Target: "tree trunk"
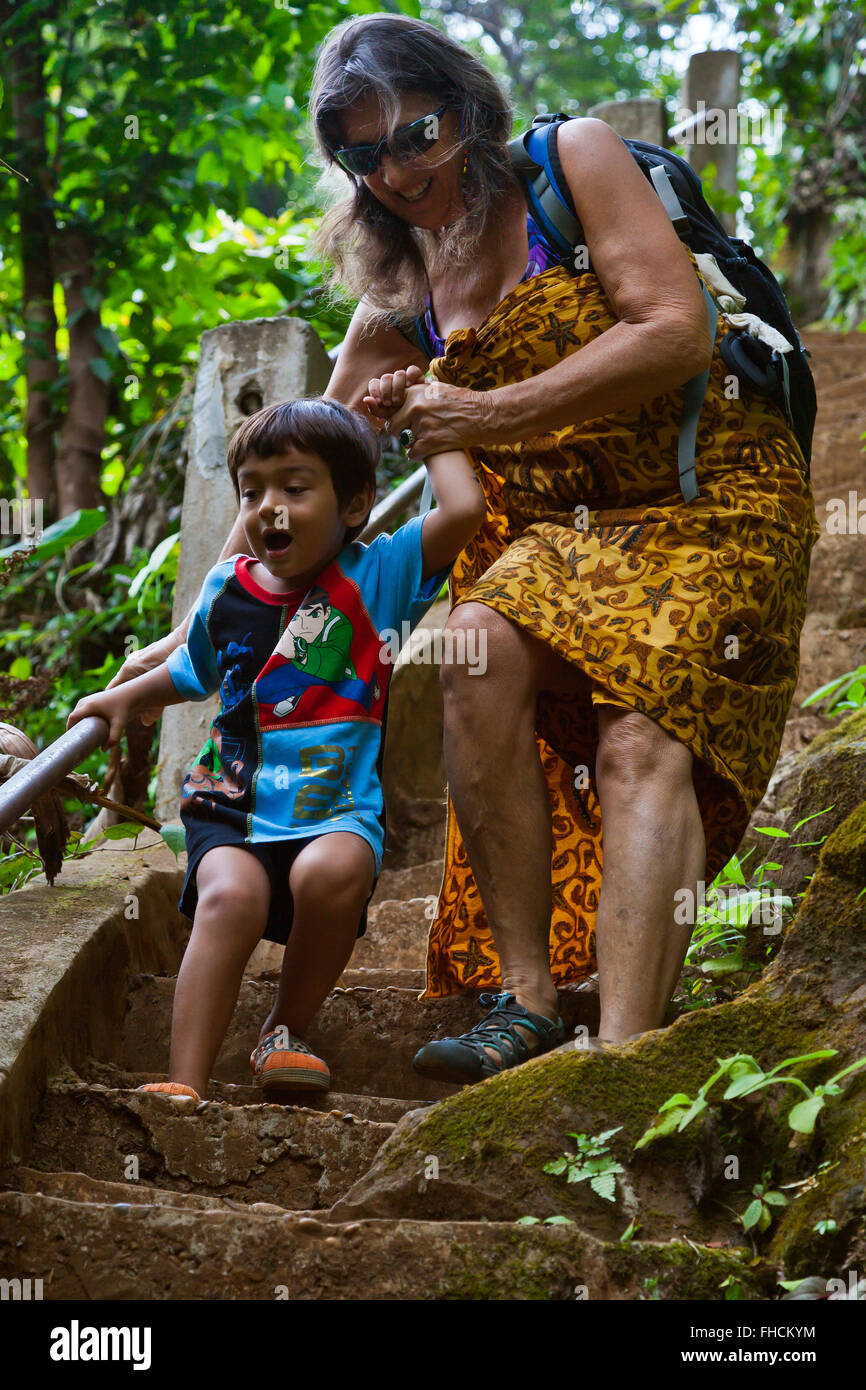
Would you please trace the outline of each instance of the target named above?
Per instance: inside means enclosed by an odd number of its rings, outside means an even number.
[[[52,178],[48,165],[45,131],[44,45],[38,24],[23,38],[19,32],[17,43],[8,49],[7,60],[16,141],[12,161],[30,182],[19,181],[20,250],[22,266],[24,339],[23,356],[27,387],[26,429],[27,447],[27,482],[29,498],[42,500],[46,522],[56,514],[57,496],[55,477],[55,429],[58,422],[57,400],[50,390],[59,377],[56,343],[57,324],[53,300],[54,287],[53,242],[56,228],[51,203]],[[5,21],[12,12],[6,2],[0,4],[0,21]]]
[[[57,469],[60,515],[65,516],[79,508],[96,507],[104,503],[99,481],[110,385],[95,374],[90,365],[91,359],[102,359],[103,354],[95,334],[100,324],[99,313],[90,306],[94,299],[87,293],[95,288],[90,244],[84,230],[78,228],[58,234],[57,267],[64,290],[69,336],[69,399],[67,413],[61,430]]]

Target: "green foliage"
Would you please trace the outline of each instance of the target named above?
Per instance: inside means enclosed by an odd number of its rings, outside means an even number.
[[[46,96],[47,167],[40,171],[49,215],[57,229],[83,230],[91,250],[93,278],[89,307],[99,312],[99,354],[89,365],[112,389],[102,484],[110,494],[128,458],[134,434],[162,414],[194,367],[202,331],[226,321],[301,312],[331,346],[344,335],[347,311],[325,303],[320,293],[321,274],[308,242],[322,210],[305,109],[316,48],[339,20],[370,6],[338,0],[299,0],[290,7],[199,1],[150,11],[135,0],[64,0],[49,9],[39,0],[23,0],[0,28],[0,62],[6,63],[11,45],[41,46]],[[20,331],[19,184],[3,177],[0,184],[0,361],[5,382],[0,486],[25,475],[24,417],[26,393]],[[10,101],[0,109],[0,147],[14,165],[33,175],[32,154],[15,139]],[[62,294],[57,290],[61,376],[47,387],[62,415],[69,389],[66,367],[68,334]],[[417,14],[417,4],[398,2],[388,6]]]
[[[0,619],[4,628],[4,644],[0,675],[0,719],[21,726],[38,747],[46,747],[64,732],[68,715],[81,697],[107,686],[130,651],[159,638],[170,629],[172,588],[176,575],[176,548],[161,542],[150,556],[139,551],[130,565],[109,565],[96,583],[98,590],[79,609],[58,608],[55,601],[65,553],[57,553],[49,532],[70,525],[76,534],[82,518],[78,513],[44,532],[43,543],[49,555],[38,546],[30,555],[11,558],[0,559]],[[0,891],[10,891],[41,871],[32,829],[25,847],[0,860]],[[71,798],[66,805],[73,832],[66,857],[74,857],[78,851],[76,834],[94,813]],[[96,749],[78,770],[104,782],[109,753]],[[154,727],[153,760],[158,750],[158,726]],[[117,838],[119,826],[106,831],[106,838]],[[100,513],[94,512],[85,526],[91,526]],[[123,833],[139,833],[139,825]]]
[[[823,1235],[828,1235],[835,1234],[837,1230],[837,1224],[835,1220],[831,1219],[821,1219],[813,1226],[813,1230],[818,1234]],[[791,1287],[795,1287],[797,1281],[791,1281]]]
[[[637,1150],[662,1137],[681,1132],[708,1108],[710,1091],[719,1081],[726,1079],[728,1084],[720,1100],[725,1101],[739,1100],[775,1085],[788,1085],[800,1090],[805,1098],[797,1102],[788,1113],[787,1120],[791,1129],[802,1134],[813,1134],[816,1121],[828,1098],[842,1095],[841,1080],[866,1065],[866,1057],[853,1063],[813,1089],[798,1077],[781,1073],[807,1062],[824,1060],[837,1055],[835,1049],[825,1049],[783,1060],[766,1073],[752,1055],[742,1054],[719,1060],[718,1068],[701,1087],[694,1099],[683,1093],[674,1094],[660,1107],[656,1121],[641,1136],[635,1145]]]
[[[751,848],[741,857],[735,854],[714,879],[697,909],[695,926],[686,956],[686,965],[678,997],[688,1010],[712,1007],[744,986],[750,975],[762,969],[781,936],[786,916],[794,910],[792,900],[778,891],[771,877],[781,869],[781,863],[767,860],[755,865],[750,864],[754,852]],[[751,926],[753,939],[759,924],[772,925],[772,932],[759,938],[757,946],[748,938]]]
[[[544,1165],[543,1172],[558,1176],[566,1173],[568,1183],[588,1181],[596,1194],[608,1201],[615,1202],[615,1176],[624,1170],[609,1151],[608,1140],[623,1127],[619,1126],[608,1130],[597,1136],[569,1132],[568,1137],[575,1139],[576,1153],[567,1153]]]
[[[737,10],[735,45],[743,55],[742,94],[783,115],[783,134],[779,148],[752,147],[740,167],[740,184],[756,244],[767,258],[781,252],[786,237],[785,218],[794,201],[803,171],[821,169],[819,185],[827,205],[840,222],[842,233],[830,250],[831,271],[824,282],[830,293],[826,316],[840,327],[855,328],[863,322],[866,245],[862,229],[864,76],[863,49],[866,38],[866,14],[859,0],[787,0],[783,6],[774,0],[741,0]]]
[[[106,517],[103,508],[76,510],[44,530],[40,539],[31,543],[24,539],[0,552],[0,561],[17,552],[24,551],[28,559],[43,562],[57,555],[62,554],[74,544],[90,537],[105,525]]]
[[[679,83],[669,61],[669,52],[683,24],[687,8],[680,4],[649,8],[639,0],[620,0],[615,5],[574,5],[568,0],[556,0],[541,7],[532,0],[513,0],[493,6],[486,0],[431,0],[424,8],[423,17],[445,25],[506,83],[517,106],[519,123],[529,120],[536,110],[561,111],[583,115],[595,103],[631,96],[651,96],[667,99],[675,105]]]
[[[860,665],[854,670],[835,678],[818,689],[802,701],[802,708],[823,702],[823,713],[829,716],[860,709],[866,707],[866,665]]]
[[[752,1200],[740,1218],[745,1231],[755,1230],[760,1234],[765,1232],[772,1223],[774,1210],[788,1205],[788,1200],[783,1193],[770,1187],[770,1176],[764,1173],[761,1183],[755,1184],[752,1190]]]

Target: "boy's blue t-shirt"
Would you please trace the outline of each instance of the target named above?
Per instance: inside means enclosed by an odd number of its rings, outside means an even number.
[[[384,819],[381,783],[382,724],[395,654],[436,597],[452,566],[422,582],[421,517],[414,518],[392,535],[379,535],[368,546],[356,540],[346,546],[309,587],[279,596],[259,586],[250,574],[251,558],[241,555],[214,566],[203,583],[186,642],[169,656],[166,664],[178,694],[198,701],[219,690],[222,702],[206,743],[184,780],[181,805],[191,865],[211,845],[304,838],[338,830],[358,833],[370,843],[379,873],[383,853]]]

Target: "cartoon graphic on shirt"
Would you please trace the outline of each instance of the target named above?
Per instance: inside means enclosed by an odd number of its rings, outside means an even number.
[[[240,643],[230,640],[224,651],[217,652],[217,664],[223,679],[220,688],[220,699],[225,710],[231,709],[240,702],[244,694],[243,658],[254,655],[252,646],[247,645],[251,639],[251,633],[247,632]]]
[[[245,766],[243,741],[236,738],[227,739],[215,721],[211,726],[210,737],[198,756],[198,760],[188,773],[182,787],[181,811],[188,808],[193,801],[208,804],[205,798],[198,796],[199,792],[210,794],[221,793],[231,800],[235,800],[243,796],[246,789],[243,777]]]
[[[351,654],[354,629],[348,615],[332,604],[326,591],[318,586],[311,589],[285,629],[271,659],[280,658],[278,664],[264,671],[256,683],[256,696],[260,703],[272,704],[274,717],[280,719],[294,713],[306,691],[315,686],[330,686],[337,696],[357,703],[368,713],[381,692],[376,672],[368,681],[359,679]]]

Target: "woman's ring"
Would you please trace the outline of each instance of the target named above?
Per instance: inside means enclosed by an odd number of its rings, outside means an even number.
[[[400,446],[405,450],[411,449],[415,441],[415,437],[412,429],[407,427],[400,432],[399,439]]]

